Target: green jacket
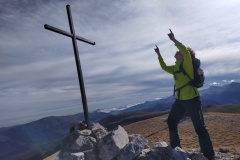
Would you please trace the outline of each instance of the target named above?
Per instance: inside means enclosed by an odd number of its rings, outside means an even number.
[[[188,77],[181,72],[180,73],[173,73],[177,71],[178,71],[181,64],[182,63],[183,63],[183,67],[184,69],[191,78],[193,79],[194,75],[193,70],[192,59],[190,54],[186,47],[181,43],[180,42],[176,42],[175,45],[179,50],[182,53],[184,60],[177,61],[176,60],[175,65],[169,66],[166,65],[162,57],[159,57],[159,62],[162,69],[167,72],[171,74],[174,74],[175,85],[176,89],[181,87],[186,84],[190,81]],[[187,86],[181,89],[180,92],[180,100],[188,100],[201,95],[199,93],[197,89],[198,88],[196,88],[192,86],[188,85]],[[176,94],[176,98],[178,99],[179,90]],[[198,59],[199,63],[200,65],[200,61]]]

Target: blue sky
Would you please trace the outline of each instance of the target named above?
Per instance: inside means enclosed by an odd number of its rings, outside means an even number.
[[[177,49],[168,38],[169,28],[174,32],[176,38],[185,45],[191,47],[196,51],[197,57],[201,59],[206,78],[205,89],[212,85],[224,85],[233,81],[240,82],[240,68],[239,64],[240,58],[240,13],[240,1],[234,0],[229,1],[223,0],[213,1],[201,0],[203,1],[191,0],[180,1],[150,0],[82,0],[76,1],[50,0],[0,0],[0,115],[1,119],[0,127],[27,122],[51,115],[64,115],[77,113],[82,111],[81,98],[73,50],[70,38],[58,34],[44,29],[44,24],[48,24],[69,32],[66,5],[70,3],[76,34],[96,42],[95,46],[78,41],[78,45],[88,103],[89,111],[117,107],[123,107],[148,100],[172,95],[173,85],[172,76],[162,71],[153,48],[157,44],[167,64],[171,65],[175,63],[174,55]]]

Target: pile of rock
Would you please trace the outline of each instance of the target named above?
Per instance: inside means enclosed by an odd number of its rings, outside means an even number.
[[[75,130],[62,140],[61,150],[55,160],[119,160],[173,160],[171,159],[180,160],[184,160],[188,159],[197,160],[208,160],[202,154],[191,151],[186,152],[178,147],[174,149],[168,146],[166,142],[156,142],[153,146],[149,147],[148,142],[144,137],[138,134],[136,135],[128,135],[126,131],[120,126],[116,127],[113,131],[108,132],[104,127],[97,123],[91,125],[90,129]]]

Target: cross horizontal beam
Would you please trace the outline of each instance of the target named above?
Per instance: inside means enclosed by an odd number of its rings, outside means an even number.
[[[46,25],[45,23],[44,28],[57,33],[67,36],[71,38],[73,38],[73,34],[57,28],[47,24]],[[92,45],[95,45],[95,42],[89,40],[82,37],[76,35],[76,39]]]

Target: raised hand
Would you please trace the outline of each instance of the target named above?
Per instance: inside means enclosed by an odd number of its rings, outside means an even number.
[[[169,28],[170,32],[168,35],[170,40],[173,40],[171,41],[176,42],[175,36],[174,35],[172,31],[171,32],[171,28],[170,30]]]
[[[155,50],[155,51],[159,57],[161,56],[160,53],[159,49],[157,45],[154,45],[157,47],[153,49]]]

